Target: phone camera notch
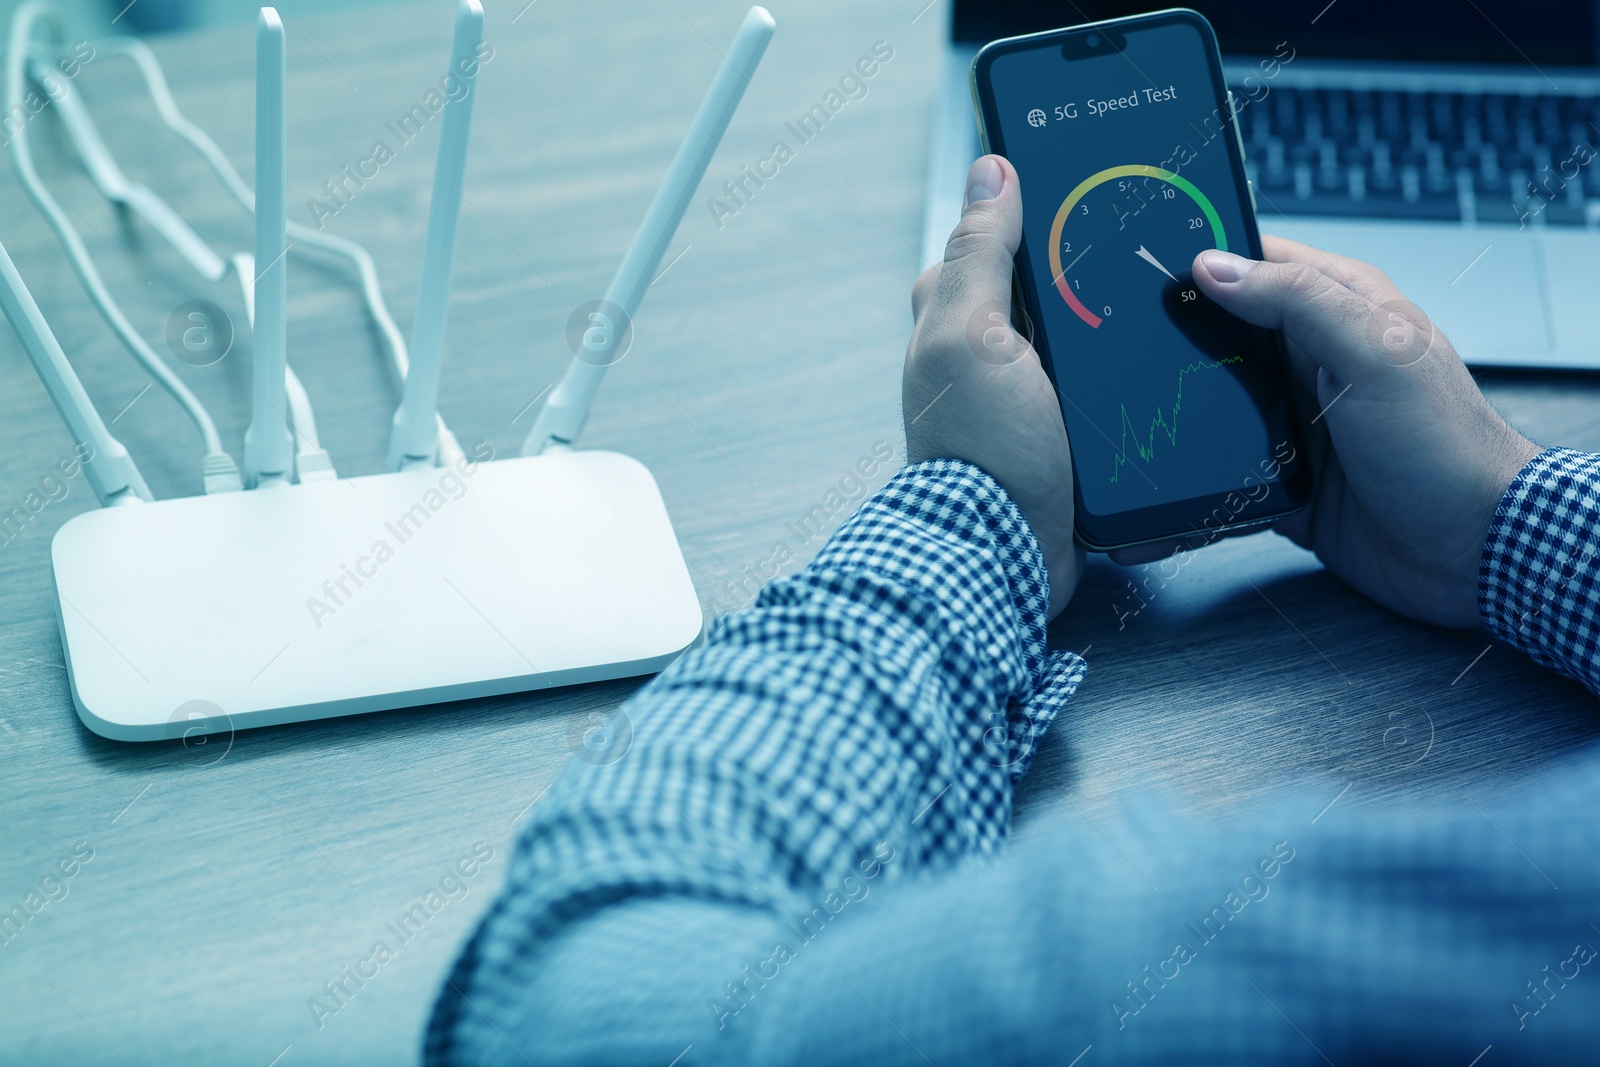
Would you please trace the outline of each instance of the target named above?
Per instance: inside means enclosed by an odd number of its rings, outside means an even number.
[[[1062,45],[1062,57],[1068,61],[1102,56],[1123,51],[1126,41],[1123,35],[1112,31],[1102,30],[1091,31],[1071,34]]]

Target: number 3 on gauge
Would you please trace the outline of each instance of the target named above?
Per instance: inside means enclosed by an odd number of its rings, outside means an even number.
[[[1168,291],[1177,287],[1179,306],[1199,299],[1190,282],[1189,267],[1198,253],[1210,248],[1228,250],[1225,230],[1213,204],[1191,181],[1173,172],[1153,166],[1131,165],[1108,168],[1083,180],[1066,198],[1055,216],[1050,237],[1050,262],[1053,281],[1062,298],[1081,320],[1096,330],[1113,312],[1106,298],[1114,296],[1121,309],[1138,315],[1163,313]]]

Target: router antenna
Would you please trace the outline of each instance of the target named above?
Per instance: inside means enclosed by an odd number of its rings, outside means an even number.
[[[661,185],[616,272],[604,297],[608,304],[620,309],[626,320],[607,332],[608,345],[614,346],[627,329],[664,254],[756,68],[775,29],[775,22],[765,7],[751,6]],[[522,448],[522,456],[537,454],[552,444],[570,445],[581,431],[609,360],[610,350],[603,350],[583,359],[575,357],[545,404]]]
[[[292,440],[285,414],[287,256],[285,112],[286,51],[283,24],[275,8],[262,7],[257,22],[255,135],[256,141],[255,262],[267,264],[254,277],[256,316],[254,335],[252,419],[245,438],[245,472],[250,486],[287,483],[292,467]]]
[[[461,80],[465,92],[446,102],[433,180],[418,299],[410,347],[410,365],[404,381],[402,398],[394,416],[388,458],[390,470],[435,464],[439,440],[436,412],[451,280],[478,65],[476,52],[483,38],[484,15],[479,0],[458,0],[447,76]]]
[[[88,445],[94,451],[81,461],[85,476],[102,506],[152,500],[150,492],[126,448],[113,436],[99,415],[3,245],[0,245],[0,309],[21,341],[38,374],[78,446]]]

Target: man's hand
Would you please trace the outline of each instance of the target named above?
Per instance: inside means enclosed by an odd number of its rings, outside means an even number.
[[[909,461],[952,457],[973,463],[1001,483],[1024,514],[1039,541],[1049,573],[1051,617],[1064,608],[1078,582],[1084,556],[1073,540],[1074,513],[1071,459],[1057,395],[1032,347],[1011,327],[1012,268],[1021,233],[1022,207],[1018,177],[1010,163],[997,156],[984,156],[969,171],[965,212],[947,243],[944,262],[923,273],[913,289],[914,328],[903,375],[903,408]]]
[[[1477,626],[1476,585],[1480,558],[1495,508],[1520,468],[1540,451],[1490,407],[1448,340],[1374,267],[1281,239],[1265,238],[1266,262],[1253,262],[1221,251],[1204,252],[1195,260],[1194,277],[1201,290],[1225,309],[1256,325],[1283,330],[1289,342],[1291,378],[1318,482],[1311,507],[1277,525],[1277,531],[1316,553],[1328,568],[1362,593],[1404,615],[1445,626]]]

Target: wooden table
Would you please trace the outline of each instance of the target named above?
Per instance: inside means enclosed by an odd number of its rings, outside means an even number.
[[[20,902],[75,846],[94,855],[0,951],[0,1062],[398,1063],[415,1056],[426,1010],[457,945],[501,878],[515,827],[564,763],[590,714],[617,707],[640,683],[621,682],[242,733],[202,746],[118,744],[79,725],[68,697],[48,575],[49,536],[92,501],[81,479],[0,551],[0,739],[1,905]],[[656,473],[708,609],[744,604],[781,547],[803,562],[819,545],[794,529],[881,441],[901,451],[898,400],[932,94],[940,71],[943,10],[829,0],[776,9],[780,30],[637,321],[634,349],[610,374],[584,443],[635,454]],[[1139,858],[1137,837],[1120,816],[1128,798],[1161,791],[1204,819],[1292,788],[1340,804],[1460,804],[1515,787],[1531,770],[1600,736],[1593,699],[1484,638],[1410,625],[1362,601],[1287,543],[1264,535],[1201,553],[1134,616],[1127,583],[1145,575],[1097,562],[1052,637],[1089,653],[1093,673],[1048,741],[1022,794],[1022,832],[1052,814],[1091,821],[1105,847]],[[526,406],[565,365],[567,315],[602,291],[742,13],[742,0],[662,0],[595,7],[548,0],[491,8],[463,217],[441,408],[461,438],[513,454],[532,417]],[[436,84],[444,68],[450,5],[440,2],[295,21],[290,28],[291,217],[311,222],[307,204]],[[91,313],[54,240],[0,166],[3,237],[100,405],[160,496],[198,492],[197,437]],[[292,261],[290,352],[315,402],[324,443],[345,474],[381,471],[395,392],[353,288],[339,267]],[[40,166],[69,202],[106,277],[145,336],[158,341],[173,308],[194,297],[214,300],[243,322],[230,288],[199,285],[159,241],[120,224],[73,165],[58,127],[46,116],[29,126]],[[160,189],[220,247],[245,248],[250,226],[192,154],[158,127],[129,67],[103,57],[78,80],[128,173]],[[374,251],[396,317],[410,324],[436,127],[398,151],[325,225]],[[158,47],[181,104],[250,174],[251,34],[233,29],[165,40]],[[8,330],[0,335],[0,512],[17,504],[71,444]],[[1485,384],[1514,421],[1538,438],[1600,450],[1599,385],[1591,377],[1497,374]],[[716,219],[705,201],[757,160],[880,39],[895,53],[868,87],[735,212]],[[211,406],[237,455],[248,414],[248,339],[215,367],[177,369]],[[476,847],[494,855],[402,943],[390,930]],[[383,940],[396,954],[331,1015],[307,1005]]]

